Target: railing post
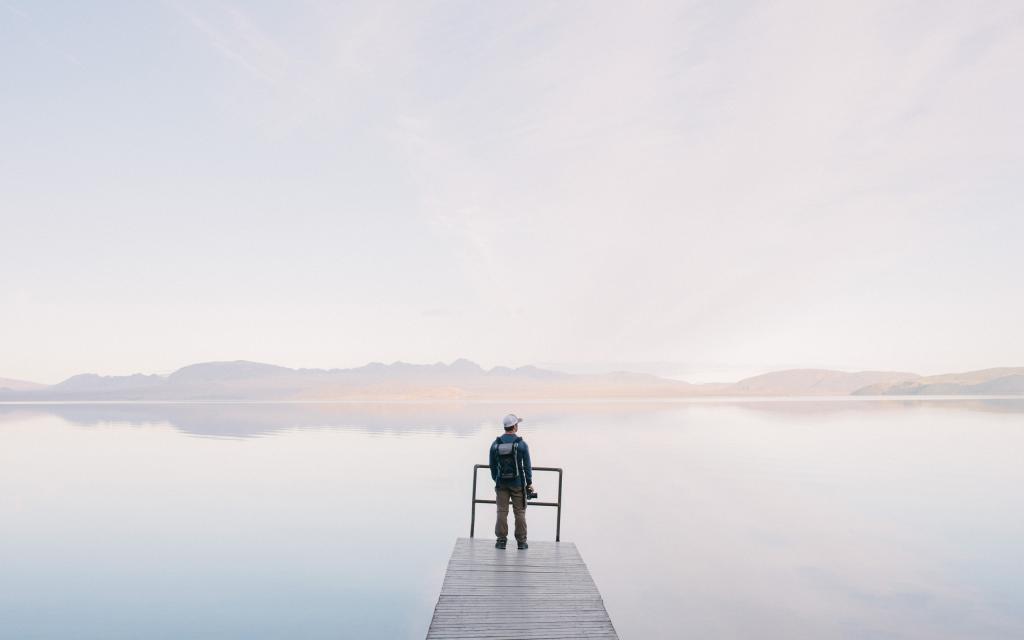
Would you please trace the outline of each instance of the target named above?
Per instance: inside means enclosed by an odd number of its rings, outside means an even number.
[[[477,482],[477,476],[478,466],[475,465],[473,469],[472,495],[471,498],[471,524],[469,537],[474,538],[475,522],[476,494]]]
[[[560,542],[560,526],[562,502],[562,471],[560,468],[557,475],[559,476],[558,483],[558,492],[557,503],[558,503],[556,519],[556,542]]]

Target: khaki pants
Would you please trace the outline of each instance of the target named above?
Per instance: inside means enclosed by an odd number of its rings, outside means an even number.
[[[522,487],[500,487],[496,489],[497,517],[495,533],[498,538],[507,538],[508,532],[508,512],[510,499],[511,500],[515,524],[514,534],[517,542],[525,542],[527,538],[527,527],[525,515],[525,495]]]

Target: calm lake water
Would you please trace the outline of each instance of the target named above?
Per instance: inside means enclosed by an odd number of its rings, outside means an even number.
[[[519,413],[536,465],[565,467],[563,539],[578,543],[622,638],[1023,638],[1024,626],[1024,400],[841,401],[466,405],[294,404],[0,405],[0,638],[423,638],[454,540],[469,533],[471,466],[483,461],[504,413]],[[531,539],[554,539],[554,509],[528,509]],[[480,505],[477,534],[491,537],[493,506]],[[554,497],[555,479],[537,474],[541,499]],[[490,489],[481,473],[481,498]]]

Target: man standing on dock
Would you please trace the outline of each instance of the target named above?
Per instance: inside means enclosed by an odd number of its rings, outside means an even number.
[[[497,539],[495,547],[499,549],[506,549],[508,530],[508,509],[511,500],[515,524],[514,533],[520,550],[528,548],[527,539],[527,526],[525,516],[527,495],[533,495],[532,472],[529,449],[526,443],[517,433],[521,419],[513,414],[508,414],[503,419],[504,433],[491,444],[489,455],[489,462],[492,478],[495,482],[497,513],[495,532]]]

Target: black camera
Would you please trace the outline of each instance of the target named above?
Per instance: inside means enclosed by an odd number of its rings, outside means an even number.
[[[536,491],[531,492],[527,491],[526,494],[526,498],[529,499],[534,499],[538,498],[538,495]]]

